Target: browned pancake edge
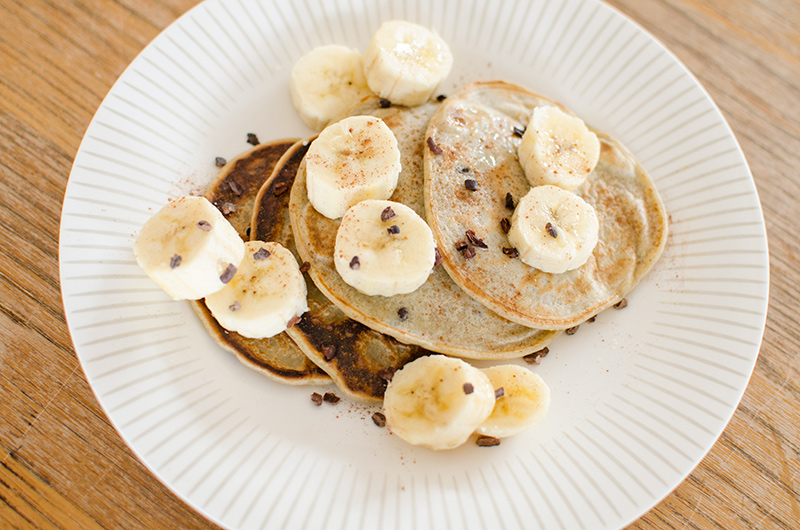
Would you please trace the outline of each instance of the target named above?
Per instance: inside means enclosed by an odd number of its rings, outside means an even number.
[[[292,339],[285,333],[263,339],[250,339],[221,327],[213,317],[203,301],[192,301],[193,309],[209,334],[222,348],[236,356],[242,363],[274,380],[289,384],[316,384],[330,382],[329,376],[308,358]],[[220,210],[245,241],[251,240],[251,225],[256,198],[265,181],[269,178],[283,154],[296,143],[296,139],[281,139],[256,146],[225,164],[206,190],[205,197]]]

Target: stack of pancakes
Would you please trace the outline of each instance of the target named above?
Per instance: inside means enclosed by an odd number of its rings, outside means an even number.
[[[319,214],[308,201],[303,158],[312,140],[284,140],[258,146],[224,166],[206,194],[246,240],[275,241],[290,249],[305,266],[309,309],[297,324],[269,339],[251,340],[219,327],[201,300],[194,304],[207,329],[221,345],[250,366],[275,379],[292,384],[319,383],[332,379],[347,396],[359,401],[381,401],[388,380],[396,370],[417,357],[435,352],[471,359],[494,360],[518,358],[542,349],[563,330],[577,325],[623,298],[655,264],[666,242],[668,217],[651,180],[624,146],[597,130],[602,149],[598,166],[576,193],[595,207],[600,223],[600,240],[590,260],[578,269],[560,275],[541,272],[502,252],[509,244],[500,222],[511,215],[505,196],[520,199],[530,187],[515,154],[519,136],[535,106],[554,103],[515,85],[499,82],[469,84],[451,97],[412,108],[386,105],[376,97],[366,98],[347,114],[380,116],[398,139],[402,168],[392,200],[406,204],[427,220],[433,231],[443,263],[435,267],[425,284],[412,293],[389,297],[364,295],[343,281],[333,265],[333,249],[339,222]],[[486,244],[469,260],[456,248],[470,230]],[[464,188],[465,173],[478,182],[478,191]]]

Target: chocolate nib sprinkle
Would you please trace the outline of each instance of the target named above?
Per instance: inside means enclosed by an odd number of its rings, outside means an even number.
[[[215,160],[215,165],[220,168],[224,166],[227,162],[227,161],[225,158],[221,157],[216,157]]]
[[[176,254],[171,257],[170,262],[170,268],[173,269],[177,268],[181,264],[182,258],[180,255]]]
[[[287,328],[291,328],[297,324],[302,320],[302,316],[300,315],[295,315],[289,320],[287,324]]]
[[[511,222],[508,217],[504,217],[500,222],[500,226],[503,233],[508,234],[511,228]]]
[[[470,168],[465,166],[463,166],[458,169],[461,173],[465,173],[465,174],[470,172]]]
[[[360,267],[360,262],[358,256],[354,256],[351,260],[349,264],[349,267],[354,270],[358,270]]]
[[[391,105],[391,101],[385,98],[381,98],[379,101],[379,104],[380,108],[389,108]]]
[[[473,230],[467,230],[465,233],[470,243],[478,248],[487,249],[488,247],[484,241],[476,236]]]
[[[340,398],[338,396],[331,392],[326,392],[323,397],[323,400],[331,404],[335,404],[339,402]]]
[[[568,335],[572,335],[576,333],[578,329],[579,326],[576,325],[565,330],[565,333]]]
[[[524,356],[523,359],[526,363],[530,364],[539,365],[541,361],[541,355],[537,353],[533,353]]]
[[[517,249],[513,247],[502,247],[502,252],[507,256],[512,259],[519,257],[519,253]]]
[[[382,428],[386,426],[386,418],[384,414],[380,412],[375,412],[371,417],[376,426],[380,427]]]
[[[235,275],[237,271],[237,267],[232,264],[229,264],[220,276],[220,281],[226,285]]]
[[[206,232],[211,231],[213,227],[208,221],[204,220],[201,220],[196,223],[197,227]]]
[[[323,400],[323,396],[320,394],[316,392],[315,392],[311,394],[311,400],[316,406],[320,406],[322,404]]]
[[[387,206],[381,213],[381,221],[384,222],[395,217],[397,215],[396,214],[390,206]]]
[[[476,445],[480,447],[487,447],[496,446],[500,445],[500,439],[495,437],[481,435],[476,438]]]
[[[518,127],[514,126],[516,127],[513,127],[513,134],[521,138],[524,135],[526,128],[522,128]]]
[[[461,251],[465,251],[468,247],[468,242],[466,241],[460,241],[455,244],[455,246],[456,250]]]
[[[443,261],[443,259],[439,250],[437,246],[434,250],[435,254],[434,267],[437,266],[441,265]]]
[[[462,251],[462,254],[466,261],[476,256],[476,252],[473,247],[468,247]]]
[[[499,399],[503,397],[504,397],[505,393],[504,392],[504,387],[500,387],[496,389],[495,390],[495,399]]]
[[[385,380],[388,381],[392,379],[395,372],[395,369],[391,367],[387,367],[378,371],[377,374],[380,378]]]
[[[468,382],[463,384],[463,389],[464,393],[468,395],[474,392],[474,388],[472,384]]]
[[[440,102],[445,100],[447,97],[447,96],[443,94],[439,94],[436,99],[436,100]]]
[[[322,353],[325,360],[326,361],[330,361],[335,357],[337,353],[337,349],[334,345],[324,346]]]
[[[253,254],[253,259],[258,261],[266,259],[270,257],[271,253],[266,249],[262,247],[260,249]]]
[[[586,320],[587,323],[591,323],[595,321],[596,319],[596,315],[594,315]]]
[[[274,186],[273,191],[273,195],[277,197],[281,195],[286,192],[289,188],[290,187],[290,183],[286,181],[278,183]]]
[[[300,267],[300,272],[303,273],[308,272],[310,269],[310,262],[306,261],[302,263]]]
[[[228,202],[224,202],[221,208],[221,212],[225,215],[228,215],[237,211],[237,207],[235,204]]]
[[[438,155],[442,154],[443,150],[435,143],[432,137],[428,137],[426,141],[428,147],[433,154]]]
[[[402,308],[399,308],[397,313],[399,318],[403,321],[407,320],[408,316],[408,309],[404,307],[400,307]]]
[[[397,234],[400,232],[399,226],[397,225],[393,225],[388,228],[387,227],[387,232],[392,235]]]
[[[545,357],[549,352],[549,347],[545,347],[540,350],[531,354],[524,356],[523,359],[526,363],[530,364],[534,364],[536,365],[540,364],[541,358]]]
[[[476,191],[478,187],[478,184],[476,180],[472,179],[466,179],[464,182],[465,188],[470,191]]]
[[[546,230],[548,234],[549,235],[554,238],[558,238],[558,234],[555,228],[552,223],[548,222],[545,227]]]
[[[228,307],[230,311],[236,311],[240,309],[241,308],[241,304],[237,301],[236,301]]]
[[[260,143],[255,133],[247,133],[247,142],[252,145],[256,146]]]
[[[508,209],[513,211],[515,209],[515,205],[513,197],[511,193],[510,192],[506,194],[505,199],[505,207]]]
[[[615,304],[614,303],[614,308],[619,309],[621,309],[627,307],[628,303],[626,298],[622,298],[620,301]]]
[[[231,190],[235,195],[240,196],[242,195],[243,191],[243,189],[239,183],[233,180],[229,181],[229,186]]]

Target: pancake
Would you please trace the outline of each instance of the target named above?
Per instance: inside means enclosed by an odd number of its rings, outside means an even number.
[[[516,154],[520,139],[513,131],[515,127],[523,128],[536,105],[554,103],[521,87],[501,82],[472,83],[447,99],[430,121],[426,135],[442,152],[436,155],[428,148],[425,154],[425,190],[428,221],[438,242],[444,265],[455,283],[477,300],[506,318],[521,324],[546,329],[566,329],[578,324],[617,302],[633,289],[661,255],[667,239],[667,214],[651,179],[627,149],[608,135],[594,129],[601,143],[600,162],[576,193],[596,208],[600,224],[599,242],[589,260],[578,269],[561,274],[542,272],[504,254],[502,248],[512,246],[500,227],[501,219],[511,217],[512,211],[505,206],[506,193],[511,193],[516,203],[530,188]],[[466,260],[456,248],[456,243],[463,240],[468,229],[489,246],[486,250],[478,249],[474,258]],[[468,168],[479,188],[473,192],[465,190],[463,168]]]
[[[293,340],[285,332],[266,339],[251,339],[223,328],[216,321],[204,303],[194,301],[192,306],[208,333],[221,347],[235,356],[245,365],[276,381],[287,384],[322,384],[330,382],[330,377],[309,360]]]
[[[224,349],[235,355],[242,363],[274,380],[290,384],[315,384],[329,382],[330,378],[312,362],[286,333],[263,339],[250,339],[221,327],[213,317],[203,301],[192,301],[193,309],[213,339]],[[206,190],[205,197],[222,212],[245,241],[250,240],[250,229],[254,202],[259,190],[285,151],[294,144],[296,140],[281,140],[259,145],[226,164]]]
[[[461,290],[442,267],[436,266],[427,281],[415,292],[388,297],[365,295],[344,282],[335,269],[333,255],[336,234],[340,221],[329,219],[318,213],[308,200],[306,184],[305,163],[300,163],[290,197],[290,215],[297,249],[302,259],[310,263],[310,275],[319,289],[347,316],[371,328],[391,336],[404,343],[418,345],[433,351],[467,358],[495,360],[520,357],[541,349],[555,337],[558,333],[538,330],[511,322],[499,316]],[[440,106],[437,102],[412,108],[398,107],[381,108],[379,98],[366,98],[351,114],[368,114],[382,118],[398,139],[402,168],[392,200],[408,205],[424,218],[426,214],[423,195],[423,157],[424,135],[429,119]]]
[[[380,333],[348,317],[325,297],[306,273],[309,309],[298,323],[286,331],[307,357],[329,374],[342,392],[352,399],[365,402],[381,402],[388,381],[396,370],[411,361],[430,352],[418,346],[402,344],[392,337]],[[269,180],[265,182],[256,199],[251,234],[254,239],[277,242],[297,253],[292,232],[289,211],[290,188],[310,142],[297,142],[281,159]]]

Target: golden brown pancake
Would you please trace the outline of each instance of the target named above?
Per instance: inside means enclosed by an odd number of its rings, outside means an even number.
[[[330,378],[311,361],[306,356],[293,340],[284,332],[269,338],[261,339],[249,339],[235,332],[226,330],[220,326],[202,301],[193,301],[192,306],[205,328],[214,340],[224,349],[235,355],[242,363],[274,380],[289,384],[322,384],[330,382]]]
[[[349,318],[325,297],[306,274],[309,310],[295,326],[289,328],[286,332],[310,359],[331,376],[342,392],[352,399],[367,402],[379,402],[383,397],[387,382],[396,370],[417,357],[432,353],[420,347],[403,344],[391,337],[373,330]],[[251,235],[254,239],[277,242],[297,253],[292,233],[289,211],[290,188],[310,142],[297,142],[279,161],[272,175],[259,192],[255,202],[255,212],[251,228]]]
[[[471,83],[446,100],[430,121],[426,135],[433,146],[425,151],[425,190],[428,221],[436,237],[445,267],[455,282],[475,299],[510,320],[542,329],[563,329],[575,326],[618,301],[633,289],[661,255],[667,236],[667,214],[652,181],[628,150],[608,135],[595,130],[601,144],[600,162],[576,193],[596,208],[600,225],[599,242],[589,260],[578,269],[561,274],[545,273],[503,253],[502,248],[511,246],[500,222],[514,213],[506,205],[506,194],[510,193],[516,203],[530,188],[516,154],[520,139],[513,128],[524,128],[534,107],[556,104],[521,87],[501,82]],[[456,246],[466,239],[466,230],[472,230],[489,248],[475,248],[475,256],[467,260]],[[465,170],[478,183],[475,191],[465,190]]]
[[[275,380],[290,384],[313,384],[329,382],[330,378],[312,362],[286,333],[263,339],[250,339],[221,327],[213,317],[203,301],[192,301],[192,307],[209,333],[220,346],[233,354],[247,366]],[[245,241],[250,240],[250,228],[254,202],[259,190],[270,175],[282,155],[296,142],[292,138],[259,145],[227,163],[208,187],[205,197],[222,212]]]
[[[365,295],[344,282],[335,269],[333,255],[336,234],[340,221],[330,219],[318,213],[307,199],[305,164],[301,163],[290,195],[290,214],[297,249],[303,260],[310,262],[310,274],[318,288],[346,315],[373,329],[389,335],[404,343],[418,345],[433,351],[476,359],[502,359],[519,357],[541,349],[556,336],[558,332],[547,332],[520,325],[499,316],[461,290],[442,267],[435,267],[425,284],[412,293],[386,297]],[[392,200],[406,204],[425,218],[423,195],[423,148],[428,120],[440,106],[435,102],[412,108],[398,107],[381,108],[379,98],[369,98],[350,113],[373,115],[382,118],[397,138],[401,154],[402,170]]]

